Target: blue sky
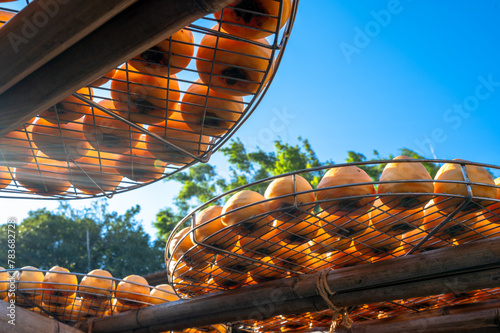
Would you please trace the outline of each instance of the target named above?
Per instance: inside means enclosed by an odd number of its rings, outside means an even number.
[[[300,4],[293,32],[275,79],[259,107],[236,135],[250,147],[258,146],[266,150],[273,150],[273,140],[280,138],[292,144],[297,143],[297,136],[308,138],[321,160],[343,161],[349,149],[371,156],[372,149],[376,149],[384,156],[398,153],[398,149],[404,147],[416,150],[425,156],[449,159],[460,158],[478,162],[500,165],[500,132],[498,128],[500,123],[500,0],[468,1],[444,0],[439,2],[428,0],[364,1],[302,0]],[[147,231],[154,235],[151,223],[158,211],[169,204],[181,186],[171,182],[160,182],[131,192],[120,194],[108,201],[111,209],[122,213],[137,202],[143,208],[140,217]],[[18,200],[2,199],[1,222],[9,216],[24,218],[29,210],[44,207],[51,209],[57,206],[57,202],[33,200]],[[223,174],[227,167],[219,153],[211,160]],[[88,205],[90,200],[72,201],[77,208]],[[433,147],[434,155],[429,147],[429,142]]]

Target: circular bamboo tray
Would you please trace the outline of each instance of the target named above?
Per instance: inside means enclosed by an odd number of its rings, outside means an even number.
[[[273,180],[291,176],[296,190],[298,175],[309,179],[316,177],[321,178],[327,169],[353,166],[384,165],[392,161],[380,161],[333,165],[294,172],[262,180],[233,190],[217,197],[197,208],[182,220],[171,233],[165,252],[169,278],[180,297],[187,298],[223,290],[228,290],[269,280],[316,273],[325,269],[333,269],[375,262],[413,253],[462,244],[500,235],[500,198],[490,199],[484,204],[484,198],[474,196],[472,189],[480,184],[469,181],[467,166],[482,166],[498,173],[499,167],[463,161],[439,160],[400,160],[400,162],[455,163],[461,166],[465,181],[427,180],[417,181],[424,183],[453,183],[467,187],[469,195],[438,193],[394,193],[348,196],[300,203],[299,197],[308,193],[314,193],[316,197],[321,191],[343,189],[356,186],[371,185],[375,187],[393,182],[387,181],[377,181],[312,189],[254,203],[196,222],[200,212],[214,204],[223,204],[236,193],[245,190],[251,190],[263,193]],[[457,302],[474,302],[498,297],[498,290],[489,289],[460,295],[445,295],[367,305],[350,309],[352,320],[368,320],[392,316],[407,311],[419,311]],[[290,332],[303,326],[314,327],[322,324],[318,318],[332,318],[332,311],[325,311],[298,317],[274,318],[270,322],[255,321],[250,325],[262,332],[282,331],[288,324]],[[220,223],[220,218],[252,208],[261,213],[210,234],[202,233],[212,224]],[[393,209],[383,205],[379,199],[384,196],[386,205],[411,196],[418,198],[425,197],[426,207]],[[273,200],[293,197],[294,205],[264,212],[257,210],[258,206]],[[363,206],[356,206],[356,214],[346,213],[344,207],[362,202]],[[410,183],[416,180],[402,180],[393,183]],[[180,237],[179,231],[191,227]],[[500,188],[494,185],[481,185],[487,187]],[[439,205],[433,203],[439,197]],[[251,224],[258,227],[248,229]],[[193,244],[189,249],[186,244]]]
[[[253,113],[264,96],[279,66],[293,26],[299,0],[292,0],[291,15],[281,30],[280,21],[287,19],[282,16],[269,16],[277,21],[275,31],[252,29],[270,35],[264,39],[252,40],[232,35],[221,30],[220,26],[231,25],[223,16],[218,20],[209,15],[192,23],[184,29],[184,34],[192,34],[193,40],[175,39],[166,50],[155,47],[117,68],[115,74],[106,83],[84,87],[51,108],[44,122],[39,116],[0,139],[0,197],[65,200],[104,196],[108,197],[156,182],[199,162],[205,163],[240,127]],[[234,65],[230,72],[218,73],[216,67],[223,64],[217,54],[243,59],[243,65]],[[164,64],[160,58],[168,56],[171,60],[173,46],[193,49],[192,55],[177,55],[179,62],[187,65]],[[222,89],[218,83],[222,79],[234,84],[235,88]],[[225,52],[224,43],[233,43],[237,48]],[[14,12],[6,2],[0,10]],[[204,38],[213,40],[215,45],[201,43]],[[73,119],[69,120],[61,117],[61,109]],[[251,88],[238,88],[240,83]],[[277,1],[281,9],[285,1]],[[85,114],[87,126],[82,125]],[[203,53],[212,54],[209,60]],[[262,65],[250,65],[255,61]],[[252,12],[245,9],[245,15]],[[39,133],[35,138],[33,132]]]

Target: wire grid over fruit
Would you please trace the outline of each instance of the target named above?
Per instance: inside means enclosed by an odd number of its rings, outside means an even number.
[[[442,309],[461,305],[492,302],[500,300],[500,288],[493,288],[489,289],[477,290],[463,293],[450,293],[425,297],[395,300],[390,302],[383,302],[366,305],[354,306],[348,309],[350,319],[356,322],[370,321],[388,318],[397,319],[399,315],[402,320],[408,320],[408,314],[425,314]],[[253,332],[261,333],[268,332],[324,332],[328,331],[332,321],[333,312],[330,309],[318,312],[310,312],[297,316],[291,315],[274,317],[260,321],[252,320],[240,322],[241,327],[249,329]]]
[[[4,270],[0,267],[0,299],[10,303],[10,298],[15,298],[15,305],[68,324],[75,324],[91,318],[108,316],[127,311],[177,300],[178,297],[170,285],[149,286],[146,279],[137,275],[131,275],[122,279],[114,278],[109,272],[102,270],[95,270],[85,274],[69,272],[66,268],[56,266],[48,270],[42,270],[29,266],[18,269],[12,269]],[[15,293],[10,292],[12,281],[15,281]]]
[[[254,111],[265,94],[282,58],[296,15],[298,0],[238,0],[221,12],[199,19],[162,42],[138,55],[41,113],[19,128],[0,138],[0,197],[48,199],[71,199],[107,196],[137,188],[171,175],[199,162],[206,162],[238,129]],[[0,26],[16,14],[5,2],[0,9]]]
[[[393,160],[332,165],[294,172],[266,179],[238,188],[213,199],[195,210],[178,224],[171,234],[166,246],[166,262],[170,280],[180,297],[190,297],[220,290],[226,290],[275,279],[374,262],[422,251],[457,245],[490,237],[500,236],[500,178],[494,180],[490,172],[499,174],[499,167],[460,160],[417,160],[402,156]],[[363,169],[370,166],[384,167],[379,180],[373,181]],[[424,163],[442,164],[433,180],[429,174]],[[320,183],[313,189],[308,180],[316,179]]]

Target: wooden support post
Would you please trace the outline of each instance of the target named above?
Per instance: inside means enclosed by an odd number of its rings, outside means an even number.
[[[75,0],[71,1],[63,0],[36,0],[27,5],[21,12],[6,23],[0,30],[0,63],[2,67],[0,71],[0,94],[4,92],[25,77],[74,44],[137,0]]]
[[[330,299],[339,307],[416,297],[420,297],[453,292],[457,293],[484,288],[500,287],[500,237],[467,244],[391,259],[385,261],[329,271],[326,279],[330,289],[337,293]],[[116,315],[112,317],[95,319],[93,323],[93,332],[157,332],[218,323],[254,319],[260,320],[278,315],[299,314],[310,311],[319,311],[327,308],[325,301],[317,294],[316,283],[318,274],[313,274],[273,281],[224,292],[210,294],[192,299],[173,302]]]
[[[54,319],[49,318],[17,306],[13,312],[7,307],[11,304],[4,301],[0,301],[0,332],[26,333],[41,332],[75,333],[82,333],[82,331],[67,325],[61,323]],[[10,321],[16,325],[14,325],[8,322]],[[10,320],[15,319],[14,322]]]
[[[113,68],[163,40],[190,23],[210,13],[221,9],[233,1],[231,0],[150,0],[136,2],[72,46],[63,52],[0,95],[0,137],[20,126],[38,113],[55,104],[80,88],[88,84],[106,73]]]

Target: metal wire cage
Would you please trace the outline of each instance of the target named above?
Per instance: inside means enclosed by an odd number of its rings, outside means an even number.
[[[222,290],[228,290],[265,281],[319,272],[324,269],[333,269],[374,262],[418,252],[453,246],[500,235],[500,187],[491,181],[487,183],[474,181],[470,167],[480,167],[484,172],[488,168],[498,173],[499,167],[457,160],[421,160],[401,159],[395,163],[443,163],[457,166],[463,180],[443,179],[409,179],[372,181],[322,186],[315,188],[303,186],[304,180],[325,177],[326,172],[348,167],[383,166],[396,161],[380,161],[333,165],[294,172],[266,179],[241,187],[217,197],[197,208],[181,221],[172,232],[166,246],[165,257],[170,280],[179,296],[186,298]],[[421,300],[402,300],[352,309],[352,318],[362,320],[375,319],[382,316],[392,316],[403,311],[419,311],[427,303],[428,308],[458,301],[459,295],[425,297]],[[436,190],[428,192],[409,191],[381,193],[381,186],[387,184],[409,186],[429,185]],[[498,297],[498,290],[487,290],[471,293],[470,302]],[[291,316],[291,327],[298,321],[306,326],[316,326],[320,313],[300,320]],[[438,192],[439,183],[463,188],[463,194]],[[259,194],[253,197],[262,199],[236,202],[234,198],[246,192],[265,193],[265,197]],[[355,194],[352,190],[364,186],[376,189],[370,194]],[[488,188],[493,195],[486,197],[477,194],[480,188]],[[261,322],[256,322],[262,332],[274,331]],[[275,185],[288,178],[287,191]],[[335,197],[326,197],[321,193],[342,193]],[[226,202],[223,207],[213,204]],[[331,323],[331,313],[324,311],[328,316]],[[281,317],[273,320],[283,322]],[[460,297],[463,302],[468,297]]]
[[[271,0],[276,15],[244,7],[227,7],[222,12],[207,16],[191,24],[161,43],[137,56],[33,118],[30,122],[0,138],[0,198],[75,199],[102,196],[110,197],[116,193],[125,192],[165,178],[198,162],[206,162],[238,129],[250,116],[263,98],[277,70],[292,29],[299,0]],[[6,4],[0,7],[0,25],[16,12]],[[272,22],[268,25],[248,26],[252,20]]]

